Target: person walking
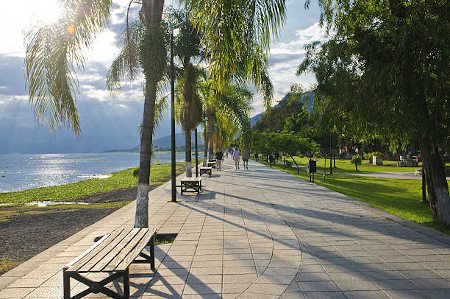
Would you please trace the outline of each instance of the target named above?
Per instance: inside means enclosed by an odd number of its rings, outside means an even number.
[[[222,170],[222,166],[221,166],[223,158],[223,152],[220,150],[219,149],[217,153],[216,151],[216,166],[218,171],[221,171]]]
[[[240,152],[238,148],[236,148],[233,153],[232,156],[233,159],[235,163],[235,167],[237,169],[235,170],[240,169]]]
[[[245,149],[243,154],[242,157],[243,161],[243,165],[244,169],[247,169],[248,171],[248,163],[250,155],[249,150],[247,149]]]

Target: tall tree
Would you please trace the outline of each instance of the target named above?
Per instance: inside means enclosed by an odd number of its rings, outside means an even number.
[[[180,24],[180,32],[177,37],[175,44],[175,53],[181,62],[182,66],[179,72],[177,93],[178,105],[178,118],[182,126],[185,133],[185,147],[186,177],[192,177],[191,132],[198,126],[202,119],[202,106],[199,94],[199,85],[206,72],[200,66],[204,58],[200,43],[200,37],[199,33],[191,24],[189,20],[187,11],[178,11],[174,13],[176,21]],[[193,60],[196,61],[195,65]]]
[[[441,153],[446,150],[446,144],[450,135],[450,109],[449,105],[450,79],[449,59],[450,55],[450,13],[447,0],[424,0],[410,1],[390,0],[378,1],[374,0],[358,1],[321,1],[324,13],[323,17],[332,35],[329,40],[320,46],[311,45],[304,61],[298,71],[313,70],[318,81],[317,94],[327,99],[329,106],[351,120],[353,126],[379,134],[396,146],[409,144],[420,148],[428,180],[429,199],[434,218],[448,225],[450,224],[450,198]]]

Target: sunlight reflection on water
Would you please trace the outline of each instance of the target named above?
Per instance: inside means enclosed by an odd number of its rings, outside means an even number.
[[[139,153],[117,152],[119,153],[101,153],[79,154],[8,154],[0,155],[0,192],[6,192],[23,190],[28,189],[65,184],[92,178],[97,178],[101,179],[106,178],[112,173],[126,168],[135,167],[139,164]],[[157,152],[153,160],[156,163],[170,163],[170,152]],[[177,153],[177,161],[182,161],[184,157],[183,153]]]

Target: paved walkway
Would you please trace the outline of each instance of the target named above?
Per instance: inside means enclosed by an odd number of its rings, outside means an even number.
[[[204,179],[205,191],[200,196],[191,195],[179,196],[180,203],[167,202],[170,197],[169,183],[151,191],[150,224],[160,227],[159,233],[179,233],[173,243],[158,246],[156,251],[158,273],[148,275],[148,266],[132,264],[130,278],[132,298],[220,298],[450,298],[450,238],[434,231],[409,223],[371,208],[347,197],[264,166],[250,162],[250,170],[233,170],[230,160],[225,163],[224,170]],[[93,243],[93,239],[117,227],[132,227],[135,204],[130,204],[0,277],[0,298],[62,298],[62,267]],[[74,290],[82,290],[82,286],[73,283]],[[121,289],[119,284],[110,286]],[[90,297],[102,298],[101,294]]]

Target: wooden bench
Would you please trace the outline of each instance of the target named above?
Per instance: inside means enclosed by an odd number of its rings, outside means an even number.
[[[207,164],[208,168],[209,167],[215,168],[216,164],[216,162],[214,161],[208,161]]]
[[[154,247],[156,234],[156,230],[147,228],[134,228],[126,229],[123,228],[112,231],[111,233],[104,236],[91,247],[63,268],[64,299],[75,298],[81,298],[91,293],[102,293],[112,298],[129,298],[129,267],[131,263],[149,263],[152,270],[155,271]],[[70,292],[70,279],[72,278],[88,286],[89,288],[71,297]],[[123,296],[106,287],[107,284],[123,277]],[[95,281],[85,276],[90,273],[108,273],[107,277],[99,281]],[[143,252],[145,246],[149,246],[149,255]],[[135,259],[139,256],[145,259]]]
[[[210,177],[212,174],[212,167],[200,167],[200,175],[207,174],[209,174]]]
[[[202,185],[201,178],[199,177],[186,177],[181,180],[181,194],[183,194],[183,192],[192,191],[196,192],[199,194],[202,189]]]

